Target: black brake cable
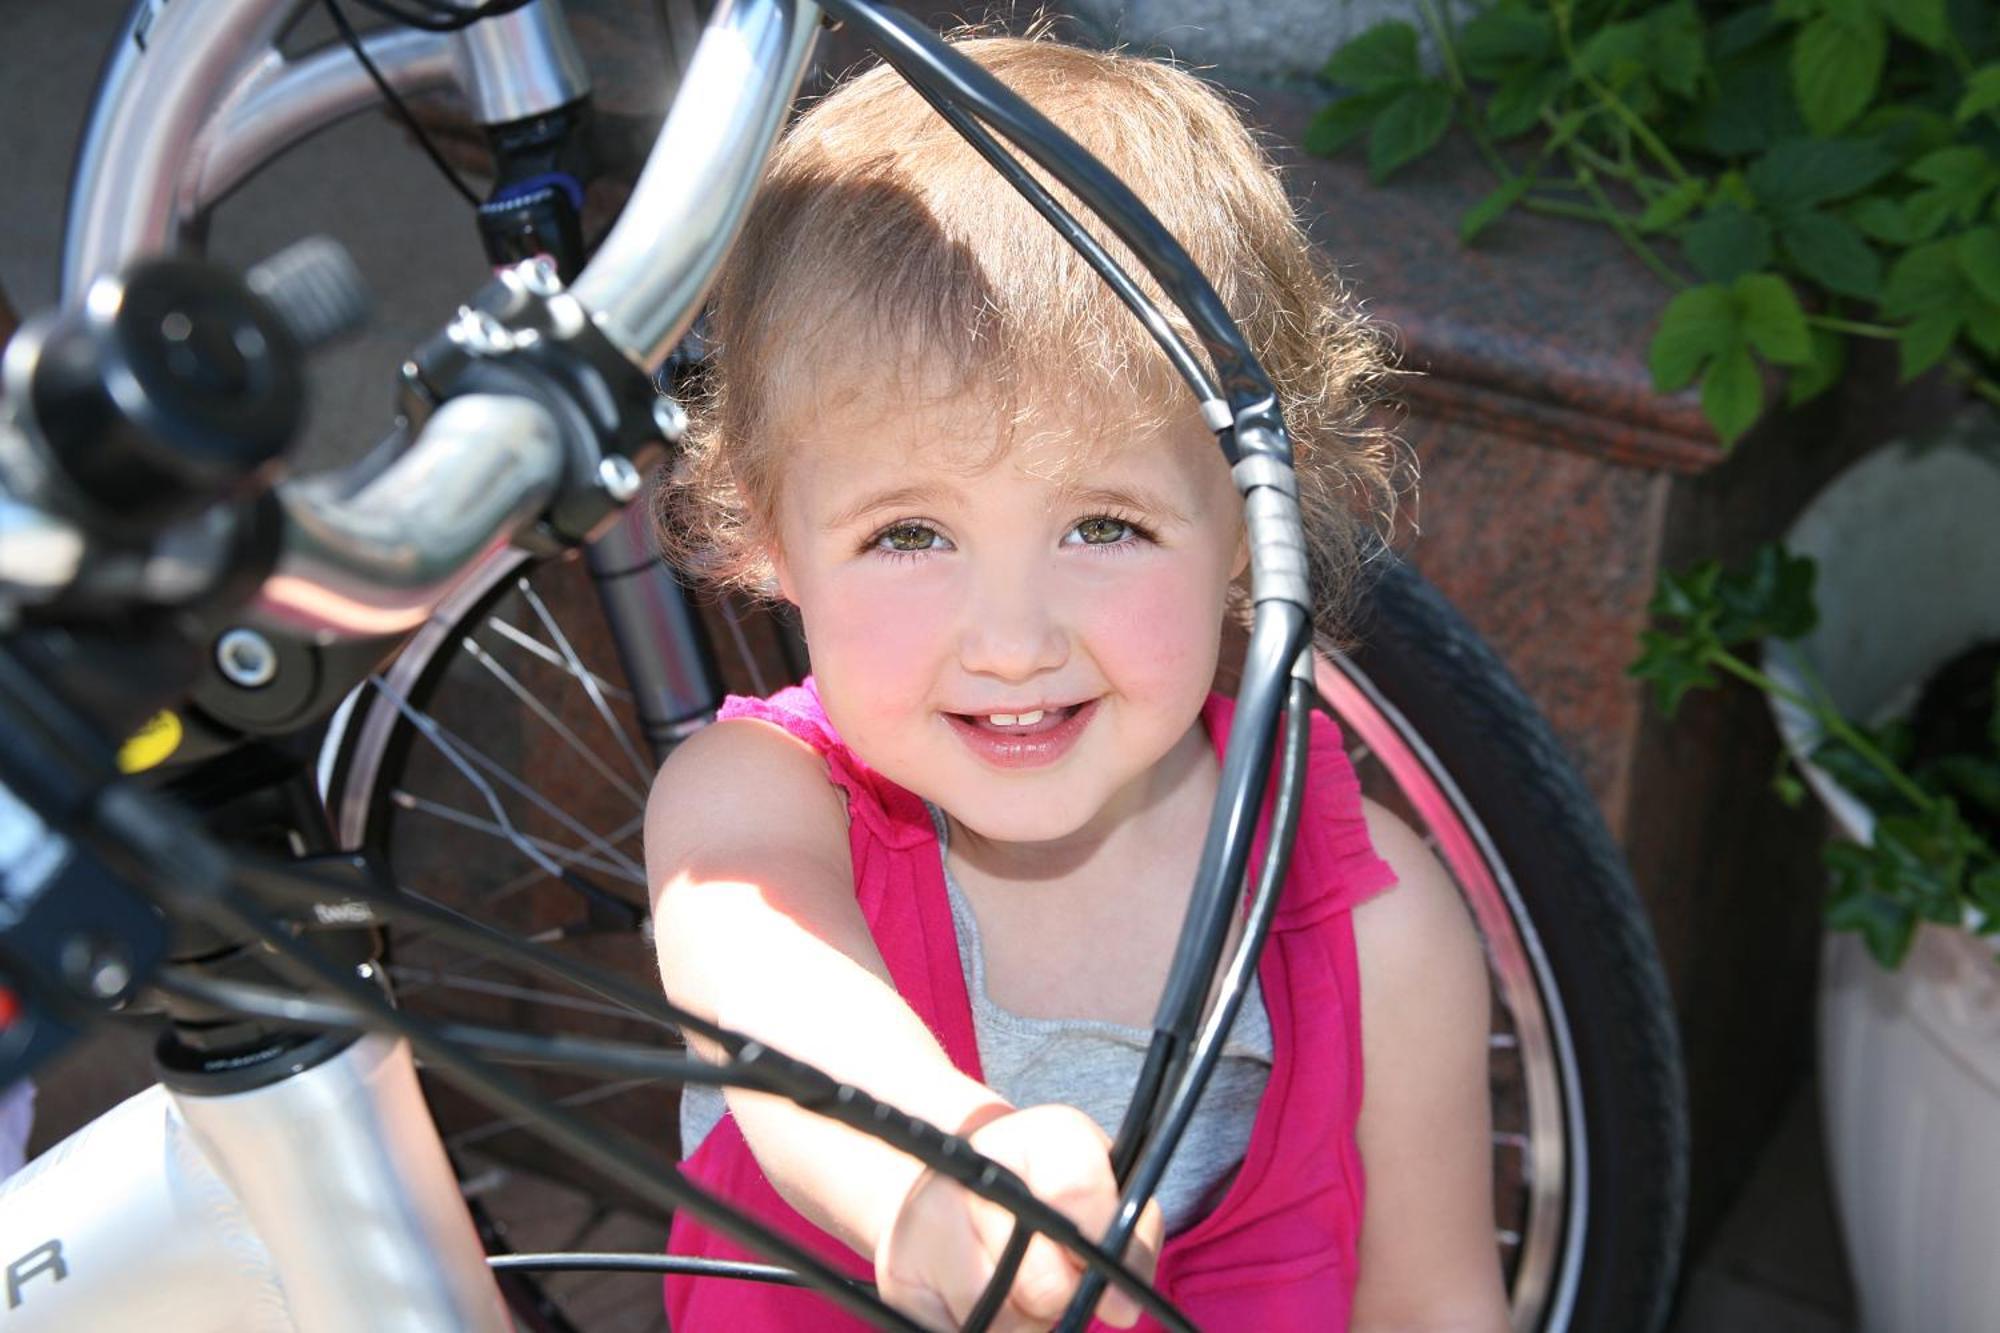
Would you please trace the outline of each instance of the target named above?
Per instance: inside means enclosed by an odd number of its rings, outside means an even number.
[[[481,954],[532,966],[558,976],[636,1012],[709,1038],[732,1057],[727,1065],[672,1063],[693,1059],[642,1047],[614,1054],[609,1046],[595,1052],[607,1061],[622,1060],[615,1073],[652,1072],[720,1086],[735,1086],[782,1096],[807,1109],[878,1138],[1015,1215],[1100,1270],[1116,1274],[1120,1286],[1169,1329],[1193,1330],[1183,1314],[1061,1214],[1038,1199],[1018,1178],[976,1152],[966,1142],[762,1044],[673,1005],[663,996],[642,992],[603,970],[540,949],[441,905],[397,891],[316,873],[285,862],[238,852],[232,859],[233,879],[268,897],[307,908],[332,896],[368,907],[378,918],[419,920],[441,938]],[[503,1049],[544,1060],[578,1059],[588,1048],[579,1041],[486,1031],[477,1044],[488,1051]],[[379,1013],[398,1014],[367,1004],[371,1027]],[[531,1117],[510,1105],[502,1108],[528,1122]],[[350,1000],[357,994],[350,985],[336,987]]]
[[[366,51],[360,36],[335,0],[322,0],[322,4],[340,36],[352,52],[393,112],[413,135],[420,146],[454,190],[476,209],[482,202],[450,164]],[[380,0],[356,0],[372,10]],[[411,26],[425,26],[412,21]]]
[[[163,975],[159,984],[210,1003],[282,1022],[389,1031],[406,1038],[432,1068],[605,1174],[626,1181],[654,1202],[679,1207],[739,1243],[788,1262],[808,1284],[884,1326],[902,1328],[908,1321],[884,1322],[879,1313],[890,1308],[775,1232],[702,1191],[679,1172],[652,1161],[643,1148],[616,1131],[606,1131],[607,1147],[584,1152],[578,1142],[589,1137],[582,1122],[523,1089],[466,1050],[511,1063],[543,1064],[751,1090],[782,1096],[827,1118],[873,1135],[989,1201],[1004,1207],[1111,1278],[1166,1328],[1194,1333],[1192,1324],[1145,1281],[1098,1246],[1063,1214],[1037,1198],[1017,1176],[973,1151],[966,1142],[751,1040],[725,1065],[650,1046],[586,1037],[540,1035],[460,1024],[431,1024],[403,1014],[366,980],[326,959],[233,887],[223,887],[198,899],[206,913],[235,928],[253,930],[278,952],[271,965],[340,996],[340,1004],[177,972]],[[847,1286],[838,1294],[827,1290],[828,1274]],[[729,1226],[715,1221],[717,1211],[729,1214]]]
[[[483,3],[465,7],[439,0],[410,0],[423,13],[414,13],[389,0],[355,0],[363,7],[407,26],[437,33],[450,33],[460,31],[482,20],[501,16],[523,8],[534,0],[487,0]]]
[[[1213,393],[1199,377],[1185,375],[1193,361],[1176,338],[1161,338],[1165,323],[1103,252],[1022,166],[973,124],[973,116],[992,126],[1070,189],[1127,244],[1186,315],[1216,366],[1227,392],[1226,421],[1210,421],[1232,466],[1255,454],[1283,469],[1252,484],[1283,490],[1289,484],[1290,452],[1270,382],[1206,278],[1173,238],[1122,182],[986,70],[957,53],[908,15],[861,0],[822,0],[824,10],[855,24],[869,44],[1053,224],[1141,318],[1202,399]],[[1214,1063],[1203,1059],[1196,1031],[1222,960],[1234,907],[1240,901],[1257,813],[1264,796],[1286,678],[1310,640],[1309,608],[1300,588],[1287,601],[1259,602],[1215,815],[1204,844],[1192,900],[1155,1020],[1155,1036],[1113,1149],[1113,1166],[1125,1189],[1119,1218],[1135,1222],[1159,1174],[1144,1162],[1164,1163],[1178,1133],[1161,1144],[1155,1132],[1178,1104],[1192,1107]],[[1017,1226],[966,1329],[983,1330],[1002,1304],[1030,1237]],[[1109,1248],[1119,1253],[1130,1225],[1114,1228]],[[1080,1299],[1065,1317],[1064,1328],[1076,1326]],[[1165,1109],[1160,1100],[1171,1084],[1176,1091]]]

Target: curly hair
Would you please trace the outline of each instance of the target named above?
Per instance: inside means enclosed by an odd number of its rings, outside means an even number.
[[[1194,401],[1142,326],[1076,252],[893,71],[879,65],[840,85],[802,114],[780,142],[715,290],[708,333],[714,351],[693,410],[689,442],[656,503],[663,549],[687,572],[717,585],[766,592],[788,426],[815,407],[867,393],[981,393],[1019,418],[1052,406],[1101,435],[1195,413]],[[1226,97],[1189,72],[1161,62],[1020,37],[979,37],[955,44],[1095,154],[1139,195],[1206,273],[1275,384],[1295,452],[1322,633],[1339,639],[1356,572],[1388,539],[1409,474],[1406,453],[1371,412],[1390,374],[1387,339],[1314,252],[1273,165]],[[1096,233],[1193,346],[1192,333],[1121,243]],[[1042,177],[1059,199],[1083,217],[1073,198]]]

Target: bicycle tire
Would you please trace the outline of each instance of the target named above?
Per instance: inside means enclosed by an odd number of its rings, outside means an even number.
[[[1469,626],[1415,571],[1397,565],[1378,581],[1364,610],[1361,647],[1323,667],[1322,684],[1350,737],[1401,735],[1418,767],[1392,765],[1364,743],[1355,748],[1364,787],[1426,832],[1441,851],[1474,847],[1485,871],[1444,856],[1462,886],[1481,877],[1511,887],[1501,919],[1488,910],[1480,920],[1489,956],[1532,959],[1533,996],[1515,994],[1496,976],[1502,1037],[1548,1025],[1553,1065],[1522,1071],[1495,1060],[1497,1241],[1508,1272],[1517,1329],[1649,1331],[1658,1327],[1671,1286],[1685,1191],[1685,1136],[1677,1051],[1658,964],[1630,881],[1588,795],[1534,708]],[[327,793],[343,845],[368,847],[396,877],[436,894],[430,870],[409,871],[400,826],[424,808],[410,801],[410,763],[422,750],[412,711],[479,711],[449,697],[453,645],[473,635],[518,580],[559,576],[563,564],[509,555],[495,562],[403,653],[392,690],[371,684],[328,739]],[[473,1179],[512,1175],[537,1198],[536,1175],[560,1179],[561,1166],[497,1148],[491,1135],[468,1153],[465,1112],[441,1089],[433,1102],[448,1144],[483,1167]],[[455,1017],[538,1027],[550,1020],[533,999],[514,995],[499,1013],[455,995],[447,1009]],[[545,884],[512,924],[523,931],[547,930],[572,897]],[[651,967],[650,950],[636,933],[627,941],[597,940],[598,958],[640,973]],[[1552,1197],[1537,1197],[1506,1164],[1506,1146],[1519,1139],[1535,1180],[1564,1182]],[[528,1240],[495,1198],[486,1209],[501,1218],[490,1239]],[[645,1112],[656,1134],[671,1123],[671,1099],[662,1095]],[[664,1234],[663,1219],[613,1198],[610,1207]],[[1439,793],[1455,813],[1442,825],[1419,809]],[[566,1300],[561,1278],[544,1278],[533,1299]],[[1538,1082],[1556,1089],[1533,1108],[1521,1088]],[[532,1248],[576,1248],[540,1236]],[[1574,994],[1594,997],[1589,1008],[1563,1003]],[[1538,1230],[1547,1237],[1539,1251],[1525,1246]],[[537,780],[552,776],[544,754]]]
[[[1392,562],[1371,589],[1360,619],[1360,644],[1321,672],[1323,685],[1345,683],[1350,697],[1340,713],[1350,742],[1372,733],[1392,745],[1401,738],[1459,824],[1456,855],[1451,834],[1409,807],[1407,779],[1384,791],[1381,753],[1363,755],[1364,788],[1425,832],[1465,892],[1465,850],[1485,859],[1541,995],[1562,1088],[1564,1177],[1559,1248],[1538,1274],[1510,1273],[1515,1328],[1650,1333],[1664,1324],[1675,1281],[1686,1209],[1688,1148],[1685,1088],[1669,992],[1638,893],[1596,806],[1546,722],[1494,653],[1440,593],[1408,565]],[[1489,921],[1480,922],[1491,962],[1499,949]]]

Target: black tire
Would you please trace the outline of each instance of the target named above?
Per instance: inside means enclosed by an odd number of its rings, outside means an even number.
[[[1413,569],[1400,563],[1388,567],[1372,589],[1359,622],[1359,645],[1347,660],[1422,741],[1472,817],[1518,898],[1520,936],[1533,947],[1538,980],[1573,1057],[1563,1063],[1565,1114],[1580,1118],[1584,1187],[1566,1200],[1562,1268],[1543,1312],[1524,1327],[1611,1333],[1653,1333],[1663,1325],[1676,1278],[1686,1210],[1687,1148],[1685,1090],[1674,1014],[1649,925],[1627,869],[1592,799],[1549,727],[1497,657],[1457,611]],[[1568,1124],[1563,1139],[1577,1146],[1576,1125]]]

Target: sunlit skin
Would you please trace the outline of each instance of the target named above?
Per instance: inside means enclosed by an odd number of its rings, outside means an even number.
[[[1061,430],[1014,430],[980,401],[961,398],[918,413],[877,414],[861,401],[819,419],[792,441],[776,516],[780,589],[800,610],[822,699],[843,740],[877,771],[942,807],[985,851],[1021,869],[1073,860],[1161,793],[1213,761],[1197,719],[1214,676],[1227,586],[1244,561],[1239,502],[1214,439],[1195,419],[1094,444],[1088,468],[1064,468],[1078,442]],[[1055,732],[1061,753],[1013,767],[993,754],[1016,747],[970,719],[1041,709],[1045,719],[1021,732]],[[1058,722],[1065,706],[1080,709],[1070,723]]]

